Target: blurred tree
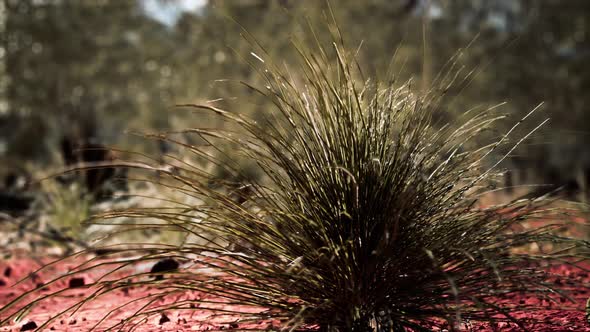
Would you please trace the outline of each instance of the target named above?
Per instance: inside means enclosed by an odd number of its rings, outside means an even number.
[[[455,29],[445,29],[464,36],[478,30],[482,36],[469,53],[473,62],[492,64],[478,76],[477,86],[485,88],[470,92],[467,97],[472,100],[509,100],[507,111],[521,117],[539,102],[545,102],[542,115],[551,119],[549,124],[521,151],[522,155],[517,157],[513,166],[523,169],[539,178],[533,181],[560,185],[581,177],[578,183],[588,182],[590,166],[590,148],[585,144],[590,134],[590,113],[588,109],[590,98],[587,92],[590,87],[590,69],[586,64],[590,58],[590,2],[582,0],[560,1],[555,0],[539,1],[511,0],[501,1],[448,1],[448,8],[454,19]],[[536,123],[530,122],[522,128],[528,131]]]
[[[144,127],[163,127],[166,123],[166,115],[159,112],[172,103],[173,98],[170,86],[171,68],[164,63],[172,52],[173,46],[169,42],[169,33],[165,27],[145,16],[136,0],[87,1],[67,0],[61,1],[6,0],[6,31],[3,43],[6,51],[5,64],[8,81],[6,93],[12,127],[8,135],[8,154],[32,160],[47,155],[47,145],[54,144],[59,135],[68,134],[94,136],[100,140],[112,142],[121,138],[115,136],[135,124]],[[133,123],[140,117],[144,123]]]
[[[449,120],[476,104],[488,105],[508,100],[509,104],[501,109],[518,119],[541,101],[547,102],[541,117],[552,117],[551,123],[533,146],[523,146],[522,152],[533,152],[532,163],[559,164],[559,172],[572,172],[590,162],[590,153],[584,142],[590,130],[587,109],[590,72],[585,64],[590,54],[589,32],[590,2],[583,0],[558,1],[502,0],[405,0],[331,1],[331,11],[324,0],[210,0],[199,11],[184,11],[176,22],[161,23],[146,14],[145,2],[137,0],[3,0],[5,15],[0,15],[2,45],[0,51],[5,73],[0,80],[0,153],[2,136],[7,140],[6,153],[24,159],[40,158],[57,141],[57,137],[70,130],[89,131],[109,143],[122,143],[119,133],[128,128],[157,128],[202,125],[209,121],[205,117],[166,112],[173,104],[220,98],[239,101],[241,111],[264,119],[269,109],[263,100],[258,100],[236,84],[216,82],[219,78],[261,83],[246,61],[256,62],[242,36],[241,25],[257,38],[273,57],[289,65],[295,58],[289,45],[291,38],[301,36],[307,20],[319,31],[323,31],[326,17],[333,13],[350,50],[355,50],[366,77],[385,78],[393,52],[397,55],[392,69],[401,81],[415,77],[417,87],[428,87],[439,71],[458,49],[471,45],[459,61],[465,74],[475,68],[470,86],[458,86],[449,92],[448,117],[440,120]],[[153,0],[168,6],[180,6],[179,0]],[[521,135],[538,122],[532,121],[522,127]]]
[[[6,51],[5,46],[4,39],[6,35],[6,7],[4,1],[0,1],[0,132],[5,132],[7,126],[6,119],[8,112],[8,107],[6,98],[7,78],[5,69],[5,62],[4,60]],[[0,157],[6,153],[7,144],[4,137],[0,136]]]

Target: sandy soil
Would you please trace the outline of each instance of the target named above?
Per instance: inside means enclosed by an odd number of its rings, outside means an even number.
[[[73,265],[69,263],[59,263],[40,273],[32,274],[43,262],[27,258],[14,258],[0,262],[0,307],[5,305],[28,290],[38,287],[49,280],[49,277],[66,273]],[[34,330],[34,325],[39,326],[62,310],[84,298],[90,291],[82,285],[93,282],[95,275],[84,275],[82,279],[66,278],[40,291],[41,296],[60,289],[66,290],[60,296],[51,298],[34,308],[19,322],[12,322],[7,326],[0,327],[0,332]],[[89,303],[72,315],[67,315],[49,324],[43,331],[88,331],[111,310],[124,303],[131,301],[149,293],[153,290],[145,286],[116,291]],[[192,322],[207,320],[205,311],[195,309],[183,312],[173,311],[151,317],[134,331],[142,332],[153,331],[194,331],[217,330],[236,330],[255,327],[265,331],[273,329],[272,324],[265,322],[246,325],[237,317],[233,323],[218,324],[213,320],[208,324],[196,324]],[[534,318],[541,322],[526,325],[532,331],[590,331],[590,325],[586,320],[584,307],[587,299],[590,295],[590,289],[579,289],[572,294],[577,301],[576,310],[563,310],[560,303],[540,303],[548,309],[541,311],[516,314],[519,318]],[[463,326],[465,331],[520,331],[518,327],[510,323],[502,323],[492,326],[475,323],[467,323]],[[110,326],[138,308],[138,305],[131,305],[124,310],[118,310],[106,321],[104,326]],[[576,271],[564,266],[559,268],[558,274],[570,275],[590,282],[589,274],[582,271]],[[178,301],[184,299],[196,299],[204,295],[195,293],[184,293],[166,301]],[[531,297],[517,297],[512,300],[521,303],[539,304],[539,299]],[[27,280],[17,283],[21,278],[31,276]],[[553,282],[562,282],[558,277]]]

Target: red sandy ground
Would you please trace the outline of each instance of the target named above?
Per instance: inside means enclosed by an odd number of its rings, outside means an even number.
[[[51,260],[40,261],[27,258],[18,258],[0,262],[0,308],[27,291],[40,287],[44,283],[65,274],[76,265],[80,263],[81,259],[66,261],[50,265],[39,272],[32,273]],[[269,330],[274,328],[272,322],[258,322],[240,323],[239,317],[212,317],[210,312],[196,308],[189,311],[167,311],[164,320],[161,314],[153,316],[133,331],[141,332],[154,331],[197,331],[251,329]],[[39,327],[53,316],[83,299],[93,291],[85,287],[70,287],[69,283],[72,278],[83,277],[86,285],[92,283],[110,269],[106,266],[102,271],[98,268],[89,274],[66,277],[48,286],[44,286],[38,294],[30,296],[27,300],[32,300],[36,297],[49,294],[58,290],[67,289],[60,296],[48,298],[37,305],[19,322],[11,322],[10,325],[0,327],[0,332],[20,332],[25,324],[33,321]],[[143,286],[110,292],[84,305],[76,313],[63,315],[41,331],[89,331],[110,311],[124,304],[147,295],[159,293],[159,291],[148,286]],[[103,331],[129,316],[142,306],[146,302],[137,302],[128,306],[123,310],[116,310],[111,317],[101,324],[96,330]],[[167,304],[185,300],[205,299],[204,295],[196,292],[187,292],[159,302]],[[152,264],[144,264],[131,270],[127,269],[110,277],[114,277],[138,273],[148,272]],[[7,317],[0,314],[0,321]],[[195,323],[196,321],[208,323]]]
[[[89,331],[107,312],[121,304],[149,293],[150,289],[145,286],[123,291],[117,291],[83,306],[81,310],[72,315],[67,315],[51,323],[44,331]],[[61,263],[19,284],[14,285],[17,281],[33,272],[40,266],[40,262],[25,258],[0,261],[0,308],[22,293],[35,287],[43,282],[51,275],[66,273],[71,264]],[[590,289],[580,289],[572,294],[577,301],[577,310],[560,310],[560,304],[545,302],[546,310],[517,315],[518,318],[534,318],[542,322],[526,325],[532,331],[590,331],[590,325],[586,322],[584,306],[587,299],[590,295]],[[195,324],[196,319],[202,321],[206,314],[203,310],[194,309],[189,312],[166,312],[169,321],[163,322],[160,315],[153,317],[134,331],[142,332],[153,331],[180,331],[229,330],[238,330],[247,326],[240,325],[238,318],[234,324],[218,325],[212,320],[209,325]],[[25,323],[33,321],[39,326],[53,315],[83,298],[89,291],[83,288],[72,288],[59,297],[52,298],[31,310],[22,321],[6,326],[0,327],[0,332],[20,331]],[[510,323],[499,323],[495,327],[476,323],[464,325],[464,331],[520,331],[515,325]],[[561,266],[556,273],[573,276],[589,282],[590,278],[588,273]],[[135,308],[131,307],[125,312],[118,312],[118,316],[109,319],[105,326],[111,326]],[[55,284],[43,292],[67,288],[69,280],[66,279]],[[539,299],[532,297],[515,297],[514,301],[522,303],[539,303]],[[181,295],[170,301],[199,298],[200,294],[191,293]],[[262,322],[256,326],[248,325],[247,328],[274,329],[271,324]],[[85,275],[86,283],[92,282],[93,275]],[[556,279],[555,282],[562,282]]]

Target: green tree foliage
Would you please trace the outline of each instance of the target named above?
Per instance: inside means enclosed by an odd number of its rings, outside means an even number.
[[[167,112],[172,105],[219,98],[244,100],[240,110],[262,120],[266,117],[268,103],[240,88],[239,83],[220,83],[215,80],[257,81],[245,60],[249,55],[248,47],[241,40],[242,26],[258,39],[268,53],[290,66],[298,62],[288,46],[291,37],[300,36],[306,20],[316,27],[328,15],[326,1],[258,0],[210,1],[198,12],[185,12],[172,27],[159,23],[147,15],[140,0],[71,1],[6,0],[2,40],[4,53],[6,111],[0,115],[1,139],[8,140],[6,154],[21,159],[36,159],[51,148],[63,130],[93,122],[107,143],[125,143],[120,133],[129,128],[143,129],[201,125],[211,119],[190,117],[181,112]],[[509,101],[502,109],[517,119],[540,102],[545,102],[543,116],[551,118],[550,127],[520,153],[534,154],[528,159],[541,164],[551,163],[558,173],[573,172],[590,164],[590,154],[582,143],[588,134],[587,89],[590,75],[585,65],[590,51],[587,20],[590,4],[582,0],[540,2],[519,0],[478,1],[420,0],[380,0],[362,1],[342,0],[333,5],[333,13],[347,39],[347,48],[356,49],[366,77],[386,78],[390,68],[403,80],[414,76],[413,85],[424,88],[459,49],[469,46],[457,63],[468,71],[475,69],[466,84],[446,92],[459,96],[440,106],[451,110],[443,122],[476,104],[486,105]],[[32,133],[43,139],[41,143],[26,139]],[[176,0],[161,0],[173,7]],[[392,68],[390,55],[396,53]],[[521,132],[531,129],[524,125]]]
[[[4,39],[6,74],[9,81],[6,92],[8,111],[12,129],[8,134],[8,153],[25,158],[37,158],[48,150],[44,142],[54,143],[56,138],[72,131],[85,131],[111,143],[121,139],[118,135],[130,127],[161,127],[166,124],[166,117],[160,112],[174,100],[170,85],[172,69],[164,63],[169,57],[174,45],[170,43],[169,32],[160,24],[146,17],[136,1],[129,0],[115,1],[54,1],[8,0],[6,4],[6,32]],[[135,121],[139,113],[141,122]],[[28,139],[33,134],[36,140]]]

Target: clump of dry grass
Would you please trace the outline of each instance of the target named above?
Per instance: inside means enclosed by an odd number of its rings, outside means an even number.
[[[457,327],[463,321],[511,321],[525,328],[511,313],[535,308],[508,301],[512,295],[523,293],[550,299],[566,295],[567,290],[547,282],[547,266],[566,263],[576,265],[588,256],[588,242],[558,235],[557,231],[567,223],[559,220],[534,229],[519,227],[528,220],[554,218],[556,211],[544,207],[546,202],[540,198],[514,201],[495,206],[478,207],[476,202],[494,175],[494,167],[484,166],[487,159],[500,146],[508,144],[511,131],[492,144],[480,145],[477,138],[502,118],[490,110],[465,116],[468,120],[437,127],[433,122],[446,90],[458,76],[452,68],[437,78],[430,93],[413,94],[411,82],[383,84],[360,80],[361,73],[353,56],[346,51],[336,30],[333,45],[308,47],[295,43],[294,50],[300,53],[300,65],[291,70],[276,66],[253,41],[252,64],[266,84],[259,88],[247,85],[275,105],[264,124],[212,104],[186,105],[221,118],[232,130],[195,128],[185,131],[199,136],[200,145],[187,145],[164,133],[155,137],[181,146],[199,161],[215,165],[241,182],[220,181],[214,172],[173,155],[167,156],[168,167],[159,167],[145,162],[129,165],[162,174],[160,185],[203,203],[191,205],[173,201],[162,201],[162,207],[113,211],[99,216],[103,222],[123,217],[145,220],[143,227],[181,232],[191,239],[176,245],[149,245],[150,252],[115,264],[128,264],[171,258],[183,263],[178,270],[165,272],[166,278],[148,279],[136,275],[97,283],[98,290],[80,304],[121,287],[149,284],[158,290],[145,298],[145,307],[112,328],[131,328],[145,318],[171,309],[186,310],[209,310],[213,316],[232,322],[239,316],[241,328],[256,330],[247,323],[263,320],[277,322],[282,330],[359,331],[427,331],[436,326]],[[189,291],[203,292],[207,297],[164,304],[159,299]],[[263,177],[240,176],[239,161],[245,158],[257,166]],[[551,244],[552,251],[534,254],[514,250],[533,244]],[[76,274],[98,263],[91,261],[71,273]],[[222,146],[231,146],[235,154],[228,154]],[[138,253],[147,249],[137,246]],[[196,241],[202,238],[216,241]]]

